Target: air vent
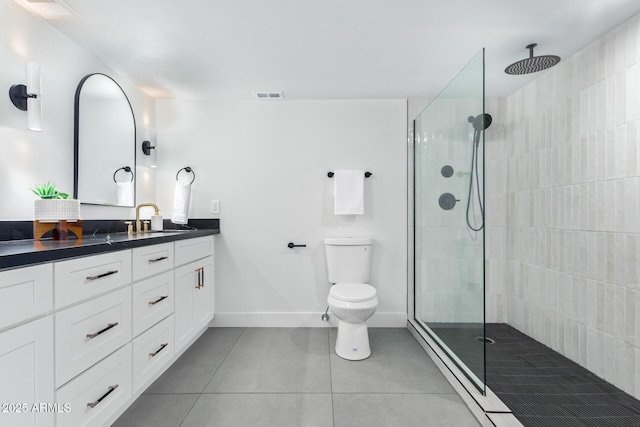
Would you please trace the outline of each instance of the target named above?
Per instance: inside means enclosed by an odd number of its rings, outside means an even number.
[[[280,91],[266,91],[262,92],[257,92],[254,94],[257,99],[266,100],[281,100],[285,97],[283,97],[283,93]]]
[[[31,12],[45,19],[53,20],[51,19],[78,18],[79,14],[76,12],[62,0],[14,0],[19,4]]]

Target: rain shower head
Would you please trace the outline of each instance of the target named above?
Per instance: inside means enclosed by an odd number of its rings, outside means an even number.
[[[552,55],[534,56],[533,50],[538,45],[534,43],[525,47],[531,52],[529,58],[518,61],[505,68],[505,73],[513,75],[517,75],[528,74],[541,71],[549,68],[557,64],[562,59],[558,56]]]
[[[487,129],[491,125],[492,121],[492,115],[485,113],[479,115],[475,117],[470,115],[468,118],[468,122],[473,124],[474,131],[482,131]]]

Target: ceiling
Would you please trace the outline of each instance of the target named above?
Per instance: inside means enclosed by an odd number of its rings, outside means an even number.
[[[482,49],[486,47],[486,88],[488,96],[503,96],[511,93],[538,75],[510,76],[503,71],[506,66],[528,56],[527,44],[538,43],[535,55],[558,55],[566,59],[599,37],[640,12],[640,0],[293,0],[65,0],[81,17],[47,21],[54,27],[90,51],[116,71],[130,79],[154,98],[216,99],[250,99],[256,91],[283,91],[285,99],[405,98],[432,98]]]

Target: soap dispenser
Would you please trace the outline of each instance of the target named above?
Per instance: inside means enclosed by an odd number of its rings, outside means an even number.
[[[158,214],[155,214],[151,216],[151,230],[154,231],[162,231],[163,229],[163,220],[162,216]]]

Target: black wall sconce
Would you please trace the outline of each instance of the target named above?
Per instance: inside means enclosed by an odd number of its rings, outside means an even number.
[[[150,156],[150,167],[157,167],[157,147],[152,145],[150,141],[146,140],[142,142],[142,150],[145,155]]]
[[[41,86],[40,71],[40,65],[35,63],[27,63],[27,85],[21,84],[12,85],[9,90],[9,95],[12,102],[17,108],[23,111],[27,111],[27,125],[29,130],[36,131],[42,131],[42,127],[41,123],[42,119]]]

